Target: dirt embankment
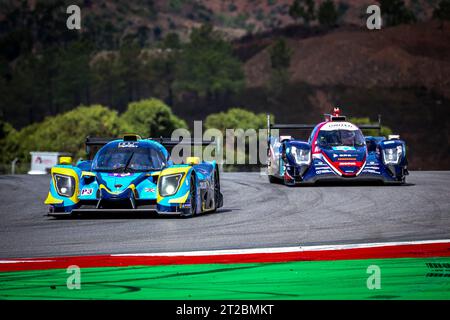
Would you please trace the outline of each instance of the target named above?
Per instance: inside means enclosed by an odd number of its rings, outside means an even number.
[[[413,25],[406,25],[374,31],[361,29],[352,31],[344,30],[338,30],[322,36],[305,39],[289,39],[288,41],[293,53],[290,68],[291,82],[301,82],[315,86],[338,86],[368,88],[378,87],[389,88],[393,87],[400,88],[423,87],[450,99],[450,23],[443,24],[435,21]],[[264,86],[270,77],[270,60],[267,48],[249,60],[245,65],[245,71],[248,87],[254,87]]]

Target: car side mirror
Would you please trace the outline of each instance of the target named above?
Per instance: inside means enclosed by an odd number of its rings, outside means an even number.
[[[59,164],[64,165],[71,165],[72,163],[72,157],[60,157],[59,160]]]
[[[186,164],[193,165],[199,164],[200,162],[200,158],[198,157],[187,157],[186,162]]]

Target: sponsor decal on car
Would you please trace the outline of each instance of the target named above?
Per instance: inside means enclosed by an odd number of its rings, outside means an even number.
[[[324,174],[333,173],[332,171],[328,169],[323,169],[325,170],[316,170],[316,174]]]
[[[81,196],[87,196],[92,195],[93,191],[93,189],[91,188],[83,188],[81,191]]]
[[[119,148],[137,148],[138,146],[138,142],[134,141],[123,141],[125,142],[120,142],[118,145]]]
[[[155,192],[155,188],[144,188],[144,192],[154,193]]]
[[[180,204],[180,208],[190,208],[191,207],[191,203],[189,202],[184,203]]]
[[[123,177],[130,176],[133,174],[131,173],[109,173],[108,176],[117,177]]]
[[[355,147],[349,146],[335,146],[337,147],[332,147],[333,150],[338,151],[354,151],[356,150]]]
[[[364,169],[363,172],[365,173],[380,174],[380,172],[375,170],[369,169]]]
[[[339,166],[356,166],[356,162],[341,162],[340,161]]]
[[[322,126],[321,130],[328,131],[336,130],[340,129],[353,130],[358,130],[358,127],[351,123],[347,122],[329,122]]]
[[[209,187],[209,184],[207,180],[203,180],[205,181],[200,181],[199,184],[201,189],[205,189]]]

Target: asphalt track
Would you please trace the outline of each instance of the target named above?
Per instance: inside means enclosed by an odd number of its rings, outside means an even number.
[[[222,173],[222,191],[224,195],[224,207],[216,213],[198,216],[190,219],[159,217],[152,215],[89,215],[78,219],[60,220],[45,216],[46,207],[43,203],[48,191],[49,176],[0,176],[0,258],[40,257],[96,254],[162,252],[313,245],[444,239],[450,236],[450,172],[412,172],[404,186],[342,185],[292,187],[268,184],[267,177],[254,173]]]

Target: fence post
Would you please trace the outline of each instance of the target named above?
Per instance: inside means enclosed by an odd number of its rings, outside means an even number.
[[[11,174],[13,175],[15,174],[16,164],[19,159],[17,158],[15,158],[11,163]]]

